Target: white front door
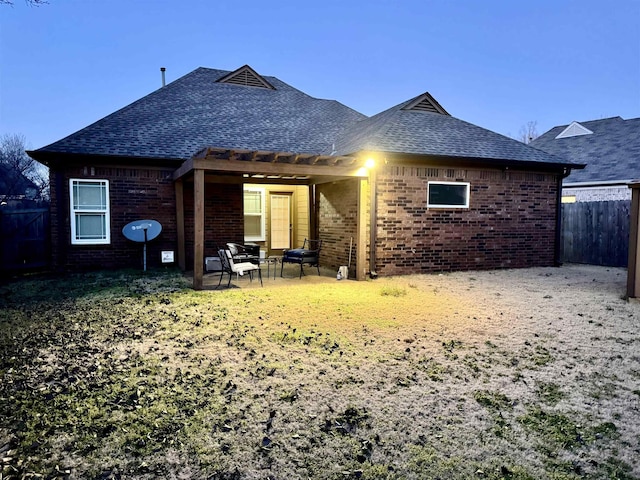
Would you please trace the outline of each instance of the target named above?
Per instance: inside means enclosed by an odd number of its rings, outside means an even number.
[[[270,194],[270,250],[288,249],[291,248],[291,195],[283,194]]]

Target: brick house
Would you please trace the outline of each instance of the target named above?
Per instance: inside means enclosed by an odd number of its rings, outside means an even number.
[[[11,206],[18,206],[22,205],[31,206],[31,204],[35,204],[39,189],[36,184],[22,173],[0,162],[0,206],[10,205]]]
[[[139,245],[129,243],[120,232],[129,221],[145,218],[157,219],[164,227],[161,236],[149,245],[148,264],[160,265],[160,251],[174,251],[179,267],[194,271],[194,288],[202,288],[203,260],[226,242],[256,242],[269,256],[300,245],[305,237],[323,239],[321,265],[334,269],[347,263],[350,241],[354,244],[351,276],[361,280],[369,274],[388,275],[454,270],[508,268],[553,265],[557,260],[560,189],[562,179],[574,168],[583,167],[455,118],[427,92],[369,118],[335,101],[313,98],[274,77],[265,77],[246,65],[233,72],[199,68],[122,109],[53,144],[27,153],[50,167],[51,178],[53,265],[62,268],[99,268],[131,266],[140,261]]]
[[[530,143],[533,147],[576,163],[586,163],[586,168],[573,172],[563,180],[562,191],[562,261],[621,267],[628,266],[631,202],[631,189],[627,186],[640,178],[640,118],[625,119],[618,117],[571,123],[567,125],[556,126]]]
[[[626,186],[629,182],[640,179],[640,118],[624,119],[618,116],[603,119],[571,123],[567,125],[556,126],[531,142],[531,146],[576,163],[586,164],[585,169],[572,172],[563,182],[563,196],[565,203],[626,200],[631,200],[631,190]]]

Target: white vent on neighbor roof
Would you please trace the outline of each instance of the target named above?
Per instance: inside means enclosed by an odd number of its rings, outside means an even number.
[[[566,138],[578,136],[585,135],[593,134],[593,132],[580,124],[574,121],[568,126],[559,134],[554,138],[557,139]]]
[[[246,65],[232,72],[217,80],[217,82],[222,83],[239,85],[271,89],[276,90],[273,86],[261,76],[254,71],[250,66]]]

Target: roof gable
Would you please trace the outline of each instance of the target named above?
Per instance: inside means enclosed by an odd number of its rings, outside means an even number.
[[[520,142],[453,117],[444,110],[430,94],[425,93],[348,127],[339,137],[336,143],[336,154],[347,155],[362,151],[374,151],[399,154],[406,154],[474,160],[530,162],[571,165],[566,160],[528,146]],[[425,101],[432,105],[436,111],[431,111],[415,106],[424,105]]]
[[[217,80],[218,83],[221,83],[237,85],[270,89],[274,89],[276,88],[272,85],[248,65],[244,65],[244,66],[228,74]]]
[[[402,107],[403,110],[421,111],[450,115],[427,91],[425,93],[417,97],[413,100],[409,102],[406,106]]]
[[[579,123],[574,121],[568,126],[559,134],[554,138],[558,139],[563,138],[568,138],[582,135],[586,135],[593,134],[593,131],[590,130],[583,126]]]

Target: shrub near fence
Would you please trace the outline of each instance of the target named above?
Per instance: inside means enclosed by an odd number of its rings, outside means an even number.
[[[621,201],[583,202],[562,204],[562,261],[566,262],[621,267],[626,267],[628,262],[629,235],[630,221],[630,200]]]
[[[49,265],[50,253],[50,217],[48,208],[8,209],[2,208],[0,212],[0,271],[9,271],[45,268]]]

